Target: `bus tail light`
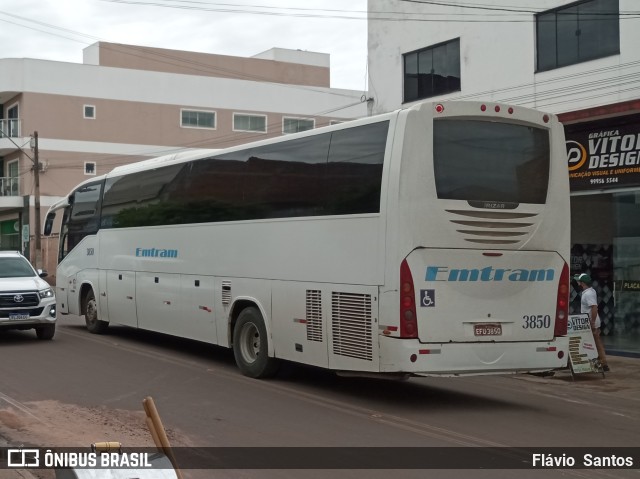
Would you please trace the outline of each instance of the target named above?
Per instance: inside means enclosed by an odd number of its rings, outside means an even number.
[[[417,318],[415,300],[415,290],[412,275],[406,259],[402,261],[400,271],[400,338],[418,338]]]
[[[563,267],[558,287],[555,323],[554,330],[554,336],[566,336],[568,327],[568,315],[569,293],[569,287],[570,283],[569,276],[569,269],[567,264],[565,263]]]

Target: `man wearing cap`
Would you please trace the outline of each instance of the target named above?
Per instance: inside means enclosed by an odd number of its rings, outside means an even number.
[[[592,287],[592,279],[588,274],[582,273],[574,277],[578,284],[582,288],[581,297],[581,313],[589,315],[592,330],[599,358],[604,371],[610,371],[607,361],[605,351],[600,336],[600,331],[601,321],[598,312],[598,303],[596,291]]]

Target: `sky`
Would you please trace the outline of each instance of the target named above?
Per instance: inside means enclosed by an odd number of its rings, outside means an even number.
[[[331,61],[331,87],[366,91],[367,33],[366,0],[228,0],[224,2],[212,0],[0,0],[0,58],[27,58],[82,63],[82,50],[89,45],[101,41],[246,57],[252,56],[274,47],[304,50],[329,54]]]

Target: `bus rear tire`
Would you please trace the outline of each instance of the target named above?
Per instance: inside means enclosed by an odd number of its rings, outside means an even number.
[[[248,307],[239,314],[233,333],[233,350],[236,363],[242,373],[246,376],[253,378],[265,378],[274,376],[278,369],[280,361],[275,358],[268,357],[268,340],[266,328],[262,316],[257,308],[253,307]]]
[[[93,290],[89,290],[86,297],[84,310],[86,326],[88,331],[94,334],[101,334],[105,333],[108,327],[108,323],[99,319],[98,314],[97,304]]]

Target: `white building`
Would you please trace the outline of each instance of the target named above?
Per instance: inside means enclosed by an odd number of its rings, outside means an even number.
[[[553,113],[561,113],[638,99],[640,68],[640,19],[630,13],[638,10],[639,3],[629,0],[619,0],[596,0],[576,2],[557,0],[542,0],[515,3],[511,0],[453,0],[434,4],[396,0],[369,0],[368,48],[369,52],[370,93],[375,99],[374,112],[379,113],[392,110],[421,98],[435,97],[443,99],[476,99],[505,102],[536,108]],[[398,16],[385,12],[404,12]]]
[[[294,50],[272,49],[249,58],[160,49],[100,42],[85,49],[83,64],[30,59],[0,58],[0,249],[16,249],[34,253],[36,187],[33,168],[35,151],[29,147],[32,134],[38,133],[41,218],[52,203],[88,177],[106,173],[116,166],[177,151],[200,149],[216,149],[365,116],[368,110],[362,92],[330,88],[330,60],[327,54]],[[55,244],[43,244],[44,266],[53,272],[56,258]]]
[[[599,294],[601,316],[608,349],[640,351],[640,50],[640,3],[636,0],[541,0],[522,2],[510,0],[457,0],[437,1],[368,0],[369,87],[375,113],[390,111],[423,99],[452,100],[477,100],[526,106],[557,114],[564,123],[568,144],[572,199],[572,273],[587,272],[593,277]]]

